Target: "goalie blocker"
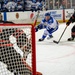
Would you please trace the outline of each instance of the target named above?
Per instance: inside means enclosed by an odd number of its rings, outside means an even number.
[[[71,37],[67,39],[69,40],[67,41],[73,41],[75,37],[75,25],[74,25],[71,30]],[[75,11],[72,16],[70,18],[66,24],[68,26],[71,24],[69,23],[74,23],[75,21]]]

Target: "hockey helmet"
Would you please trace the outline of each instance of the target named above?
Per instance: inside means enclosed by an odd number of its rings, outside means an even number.
[[[46,12],[48,13],[45,13],[45,16],[50,16],[50,13]]]

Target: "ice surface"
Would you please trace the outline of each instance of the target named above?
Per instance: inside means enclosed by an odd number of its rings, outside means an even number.
[[[49,40],[46,39],[42,42],[38,42],[38,39],[41,38],[44,30],[39,30],[36,34],[36,53],[37,59],[36,57],[37,65],[37,70],[41,72],[42,72],[43,75],[75,75],[75,41],[69,42],[67,40],[70,36],[71,38],[71,29],[73,26],[73,24],[72,24],[68,27],[67,28],[62,38],[59,43],[60,44],[57,44],[53,43],[53,39],[54,40],[58,41],[63,31],[66,26],[66,24],[64,23],[62,24],[60,24],[58,31],[57,31],[54,33],[53,34],[54,38],[53,38]]]

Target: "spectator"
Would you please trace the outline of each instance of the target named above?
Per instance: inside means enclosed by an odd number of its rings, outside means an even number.
[[[18,0],[16,7],[16,10],[19,11],[23,11],[23,3],[22,5],[20,0]]]
[[[8,0],[3,0],[4,3],[8,3]]]
[[[32,2],[33,1],[27,0],[25,2],[25,10],[31,10],[31,6]]]
[[[16,6],[16,4],[14,0],[10,1],[5,5],[5,8],[9,11],[14,11]]]
[[[53,3],[54,2],[50,1],[50,9],[53,9]]]
[[[41,1],[42,5],[42,10],[48,10],[48,8],[45,2],[43,1]]]
[[[8,11],[7,7],[6,9],[7,2],[3,2],[3,7],[2,5],[3,11]]]
[[[42,3],[38,1],[36,2],[37,8],[35,9],[42,10]]]
[[[0,0],[0,11],[2,11],[3,2],[4,1]]]
[[[45,4],[43,4],[44,0],[3,0],[3,3],[1,3],[1,5],[2,7],[1,7],[2,11],[10,12],[10,11],[23,11],[23,10],[28,10],[28,11],[31,11],[31,10],[37,10],[38,9],[42,10],[42,8],[44,8],[45,7]],[[37,1],[37,2],[36,2]],[[44,6],[43,6],[44,5]]]
[[[64,9],[65,7],[61,4],[59,8],[60,9]]]
[[[32,11],[36,11],[37,6],[35,2],[32,2],[31,7],[31,9]]]

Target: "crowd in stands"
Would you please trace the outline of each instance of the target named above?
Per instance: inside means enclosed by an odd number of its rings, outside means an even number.
[[[0,11],[3,12],[5,11],[6,12],[21,11],[32,11],[30,10],[34,11],[35,9],[35,11],[39,9],[42,10],[43,10],[43,7],[45,7],[45,3],[44,0],[0,0]]]

